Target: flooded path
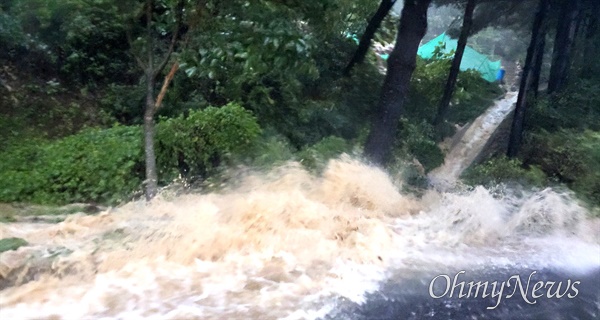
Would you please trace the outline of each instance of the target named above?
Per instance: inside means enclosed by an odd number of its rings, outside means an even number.
[[[562,270],[562,274],[587,274],[600,268],[600,223],[587,217],[587,211],[568,195],[548,189],[537,192],[514,192],[510,190],[488,190],[481,187],[462,193],[429,192],[419,199],[398,192],[399,188],[385,172],[346,157],[330,162],[323,175],[314,176],[293,163],[265,175],[259,174],[246,176],[239,186],[218,193],[189,195],[163,195],[151,204],[135,202],[95,215],[75,215],[58,224],[0,224],[1,237],[23,237],[31,245],[0,254],[0,274],[6,283],[0,292],[0,319],[317,319],[321,318],[376,319],[367,311],[379,300],[378,295],[400,295],[405,303],[390,299],[389,308],[404,306],[417,314],[439,300],[427,298],[426,287],[416,285],[439,273],[457,269],[468,270],[470,274],[490,271],[492,276],[532,270]],[[415,294],[422,298],[420,304],[411,300]]]
[[[235,186],[217,193],[177,195],[166,192],[150,204],[138,201],[94,215],[74,214],[61,223],[13,223],[0,225],[0,237],[23,237],[30,245],[0,254],[0,317],[10,319],[415,319],[471,318],[476,319],[548,318],[557,319],[591,319],[599,315],[598,277],[600,268],[600,224],[570,195],[549,189],[530,192],[505,188],[444,192],[445,188],[430,189],[421,199],[398,192],[402,187],[383,171],[346,156],[330,162],[322,175],[313,175],[294,162],[267,173],[248,174]],[[499,124],[511,112],[517,95],[511,92],[472,124],[447,156],[445,164],[429,175],[437,187],[452,184],[476,157]],[[573,298],[543,298],[534,304],[524,298],[529,292],[502,300],[503,295],[475,296],[440,295],[445,285],[432,279],[464,279],[465,283],[508,283],[530,278],[533,273],[542,282],[578,281],[579,291]],[[576,310],[583,310],[579,316],[565,317]]]
[[[495,131],[502,122],[512,111],[517,100],[518,92],[508,92],[503,99],[499,100],[469,126],[460,139],[450,149],[445,158],[445,163],[441,166],[433,170],[429,173],[429,177],[433,184],[440,186],[450,184],[457,180],[461,173],[470,166],[483,149],[485,145]]]

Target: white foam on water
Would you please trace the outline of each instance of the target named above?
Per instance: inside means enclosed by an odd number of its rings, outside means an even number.
[[[244,178],[239,187],[218,193],[174,196],[165,195],[150,204],[134,202],[95,216],[76,215],[58,224],[35,227],[25,224],[4,224],[0,226],[2,236],[20,236],[32,245],[0,255],[0,276],[14,283],[0,292],[0,319],[115,319],[316,319],[334,310],[336,299],[341,297],[357,303],[364,302],[365,294],[379,289],[379,283],[398,270],[434,270],[441,267],[527,266],[532,268],[553,267],[580,272],[600,267],[599,222],[588,218],[587,211],[568,195],[549,189],[515,195],[490,191],[481,187],[457,193],[430,191],[419,200],[401,193],[383,171],[347,157],[331,161],[322,175],[312,175],[296,164],[291,164],[265,175],[254,175]],[[48,252],[64,252],[51,259]],[[43,261],[52,261],[42,269]]]
[[[443,187],[453,184],[465,169],[467,169],[483,149],[486,143],[502,122],[510,113],[514,108],[518,96],[518,92],[509,92],[503,99],[499,100],[483,114],[473,121],[467,130],[457,143],[448,151],[443,165],[431,171],[428,175],[432,182]]]

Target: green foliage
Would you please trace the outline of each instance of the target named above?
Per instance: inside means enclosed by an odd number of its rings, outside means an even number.
[[[144,175],[142,139],[142,132],[139,126],[117,126],[110,129],[87,129],[75,135],[51,142],[31,142],[12,146],[0,155],[0,202],[25,202],[59,204],[73,202],[87,202],[114,203],[124,200],[140,188]],[[242,152],[252,144],[261,131],[252,114],[238,105],[231,104],[220,108],[210,107],[204,110],[192,111],[186,116],[164,120],[157,125],[156,143],[158,164],[162,183],[169,183],[180,174],[186,178],[208,173],[223,161],[229,160],[232,154]]]
[[[33,141],[33,143],[12,146],[7,150],[0,154],[0,202],[30,201],[34,199],[34,194],[44,183],[45,177],[38,170],[37,166],[43,165],[41,159],[43,155],[43,149],[39,141]]]
[[[376,100],[382,78],[371,60],[357,68],[357,74],[351,78],[342,78],[341,73],[357,45],[345,37],[349,33],[362,34],[368,18],[377,8],[377,3],[369,0],[283,1],[208,1],[197,3],[184,0],[183,26],[180,31],[185,44],[176,48],[176,57],[182,65],[166,95],[160,115],[174,118],[188,110],[236,102],[253,112],[262,126],[284,136],[296,150],[331,135],[352,139],[362,127]],[[116,121],[124,125],[141,124],[144,83],[136,83],[132,53],[145,58],[149,50],[143,1],[86,0],[24,0],[7,2],[3,7],[5,15],[0,22],[8,31],[0,30],[1,38],[26,54],[11,55],[12,63],[29,66],[44,78],[60,84],[57,88],[38,84],[39,94],[50,93],[57,101],[29,101],[6,99],[12,110],[23,110],[23,128],[44,123],[43,133],[52,127],[61,132],[49,132],[48,137],[58,137],[76,132],[82,128],[80,124],[105,126]],[[175,0],[155,0],[151,30],[156,61],[160,60],[172,35],[175,18]],[[61,108],[72,103],[67,96],[85,96],[89,101],[74,100],[83,111],[73,115]],[[66,121],[45,121],[48,112],[39,112],[50,110],[56,115],[69,115]],[[80,121],[85,116],[103,121]],[[382,38],[390,38],[386,29]]]
[[[80,199],[84,200],[105,201],[111,201],[138,188],[140,181],[134,178],[140,170],[141,150],[140,145],[141,141],[139,128],[118,126],[108,130],[94,129],[84,130],[79,134],[62,139],[44,148],[44,155],[42,159],[48,160],[47,167],[42,170],[53,186],[48,198],[59,196],[64,197],[65,202],[75,202]]]
[[[289,142],[283,137],[278,135],[272,134],[271,135],[263,133],[263,135],[256,140],[252,147],[247,150],[247,152],[240,153],[234,162],[242,163],[251,167],[261,169],[269,169],[272,167],[294,159],[295,148],[291,146]]]
[[[311,52],[314,46],[311,40],[298,26],[298,20],[303,12],[294,10],[286,5],[273,3],[268,1],[239,3],[239,8],[234,1],[230,4],[217,3],[207,8],[209,12],[218,11],[215,15],[209,14],[200,21],[199,30],[207,31],[195,33],[191,40],[197,49],[183,54],[184,70],[188,76],[196,78],[200,81],[214,84],[207,86],[199,86],[206,89],[205,96],[212,96],[210,102],[218,103],[219,97],[232,101],[240,101],[260,118],[268,121],[282,113],[282,108],[289,108],[283,101],[301,95],[301,78],[313,78],[319,75],[315,63],[311,58]]]
[[[13,250],[17,250],[19,247],[28,245],[27,241],[23,239],[19,238],[2,238],[4,239],[0,239],[0,253],[7,251]]]
[[[65,35],[64,42],[59,44],[59,50],[63,52],[64,58],[58,56],[61,75],[72,83],[76,82],[81,85],[86,84],[92,86],[103,83],[109,83],[115,81],[120,82],[130,78],[135,65],[128,52],[129,46],[126,36],[126,26],[123,20],[119,17],[117,9],[112,0],[96,0],[88,3],[82,2],[77,3],[77,14],[73,14],[61,27],[61,31]],[[99,46],[111,50],[98,50]]]
[[[3,49],[0,53],[0,59],[5,59],[14,58],[23,52],[27,45],[27,37],[21,28],[16,18],[0,9],[0,45]]]
[[[405,114],[408,118],[423,119],[432,124],[438,109],[439,99],[441,99],[451,63],[450,59],[427,60],[417,57],[417,66],[413,74],[407,99],[405,106]]]
[[[405,104],[406,114],[408,118],[424,119],[432,124],[437,113],[437,109],[445,87],[452,59],[443,56],[438,59],[428,60],[417,58],[417,67],[413,75],[407,101]],[[447,118],[450,122],[462,124],[473,120],[487,109],[502,92],[498,85],[483,80],[478,72],[474,70],[459,72],[459,74]]]
[[[537,165],[554,181],[564,183],[577,193],[581,197],[596,205],[600,204],[600,134],[600,81],[593,79],[575,79],[566,89],[559,93],[551,96],[543,96],[533,103],[531,110],[527,115],[526,121],[528,133],[525,137],[522,155],[525,163]]]
[[[533,106],[528,114],[527,122],[529,130],[540,130],[555,131],[561,128],[582,130],[587,129],[600,131],[600,81],[584,79],[578,79],[565,90],[558,94],[548,97],[548,96],[540,98]]]
[[[304,166],[310,169],[315,169],[319,170],[324,168],[328,160],[336,157],[343,153],[350,153],[352,145],[349,142],[341,138],[333,136],[325,138],[313,145],[305,148],[298,153],[297,157]]]
[[[555,132],[540,131],[529,135],[526,141],[523,153],[525,162],[539,166],[548,176],[565,183],[584,198],[593,201],[596,205],[600,204],[600,132],[587,130],[582,133],[572,130],[561,129]]]
[[[60,222],[64,221],[64,216],[77,213],[94,213],[100,209],[94,205],[72,204],[60,207],[58,206],[43,206],[39,205],[7,204],[0,203],[0,222],[14,222],[24,218],[28,218],[35,221],[54,222]]]
[[[478,72],[474,70],[469,70],[460,72],[454,94],[455,103],[450,107],[447,118],[449,122],[463,125],[473,120],[482,114],[486,110],[493,105],[495,100],[502,96],[504,92],[496,83],[491,83],[483,80]]]
[[[86,127],[109,126],[115,123],[114,118],[107,112],[99,108],[93,96],[83,92],[68,92],[65,86],[56,81],[45,81],[23,71],[13,69],[10,65],[3,68],[7,73],[8,85],[15,89],[11,91],[3,91],[0,85],[0,135],[4,139],[0,139],[0,150],[5,149],[8,145],[24,143],[29,139],[51,139],[58,138],[73,134]],[[0,70],[0,81],[4,76]],[[16,80],[12,80],[14,76]]]
[[[140,187],[141,180],[139,179],[142,159],[141,134],[139,127],[117,127],[107,130],[89,129],[72,136],[46,144],[25,144],[7,151],[0,156],[0,180],[2,185],[0,193],[0,201],[6,202],[23,201],[39,203],[96,202],[116,202]]]
[[[523,167],[522,163],[516,159],[510,159],[504,157],[493,158],[482,164],[471,167],[464,172],[462,176],[463,180],[468,183],[474,185],[478,185],[491,186],[500,183],[518,183],[533,186],[542,186],[546,180],[545,174],[536,166],[531,166],[527,169]]]
[[[232,103],[219,108],[211,107],[197,111],[190,111],[188,115],[169,119],[163,119],[157,126],[157,161],[159,168],[159,176],[163,182],[168,182],[180,175],[186,178],[204,176],[219,165],[223,161],[230,159],[232,154],[242,152],[253,144],[260,133],[260,128],[252,114],[237,104]]]
[[[106,87],[104,94],[100,100],[100,105],[103,111],[120,123],[126,125],[141,124],[143,120],[145,89],[144,85],[121,85],[112,83]]]
[[[3,57],[17,61],[23,66],[40,71],[40,66],[45,75],[60,75],[65,82],[81,84],[93,84],[115,78],[122,78],[128,75],[132,65],[132,61],[127,52],[128,46],[125,36],[125,28],[123,22],[118,15],[113,0],[98,0],[90,2],[81,0],[22,0],[7,6],[5,15],[0,12],[0,44],[6,44],[10,50],[8,55]]]
[[[388,174],[396,181],[397,185],[401,186],[403,192],[412,193],[419,196],[423,195],[423,192],[429,188],[429,181],[423,167],[418,160],[410,155],[400,155],[400,157],[395,159],[394,163],[390,164],[387,169]]]
[[[190,35],[190,47],[196,48],[182,53],[183,69],[196,85],[192,96],[201,96],[210,104],[221,105],[231,101],[239,102],[256,115],[263,129],[271,129],[284,136],[296,148],[315,143],[329,135],[348,137],[354,133],[354,118],[364,119],[360,114],[371,105],[372,100],[358,108],[351,107],[356,104],[342,95],[351,91],[354,96],[359,96],[360,88],[346,85],[346,79],[341,79],[341,72],[357,46],[345,35],[355,33],[360,34],[366,25],[366,19],[376,8],[377,3],[370,1],[255,1],[251,2],[234,0],[229,2],[215,2],[209,1],[195,27],[197,31]],[[361,97],[360,101],[367,101]]]
[[[394,152],[397,158],[408,160],[412,157],[416,158],[423,166],[426,172],[435,168],[444,163],[444,155],[435,142],[434,130],[431,124],[424,121],[419,122],[403,118],[400,121],[400,126],[397,140],[398,144]]]

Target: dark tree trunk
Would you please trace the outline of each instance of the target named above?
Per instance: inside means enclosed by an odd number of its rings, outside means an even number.
[[[180,29],[184,7],[184,0],[179,0],[176,5],[176,23],[169,47],[161,62],[155,65],[155,44],[152,27],[154,0],[146,0],[145,4],[146,32],[145,36],[147,41],[146,46],[146,52],[147,56],[143,59],[141,52],[136,52],[132,49],[132,54],[140,67],[143,70],[147,86],[144,113],[144,122],[143,129],[146,173],[145,188],[145,197],[149,201],[156,196],[158,189],[157,181],[158,182],[154,141],[155,129],[154,116],[170,80],[178,68],[178,64],[176,63],[167,77],[157,103],[154,98],[156,79],[165,67],[169,60],[174,50],[178,37],[178,33]],[[127,38],[131,48],[133,43],[130,31],[127,31]]]
[[[532,64],[532,68],[530,76],[531,77],[528,89],[531,92],[533,92],[534,97],[537,98],[539,93],[539,89],[541,73],[543,65],[544,56],[545,52],[546,36],[548,29],[548,22],[545,18],[541,23],[538,37]],[[547,11],[550,10],[550,2],[548,5]]]
[[[539,89],[540,79],[543,63],[545,47],[545,39],[547,30],[545,23],[540,32],[539,38],[535,50],[535,54],[532,68],[531,73],[530,87],[527,89],[532,91],[536,99],[538,97]]]
[[[365,155],[376,164],[386,164],[393,145],[404,101],[409,85],[412,74],[416,66],[416,58],[419,45],[427,29],[427,12],[431,0],[405,0],[400,21],[395,45],[388,59],[388,68],[375,114],[372,123],[372,127],[365,145]]]
[[[581,67],[581,77],[588,77],[600,72],[600,62],[593,63],[593,61],[598,61],[595,48],[600,48],[600,37],[597,35],[600,30],[600,2],[594,1],[588,9],[586,29],[585,30],[585,37],[582,58],[582,64],[589,67]]]
[[[524,65],[520,82],[520,86],[511,129],[507,154],[508,157],[515,157],[519,153],[523,132],[523,124],[525,115],[527,90],[530,86],[532,66],[533,59],[535,54],[535,50],[538,45],[538,39],[540,36],[540,31],[547,11],[549,0],[540,0],[532,29],[532,33]]]
[[[438,134],[442,132],[442,128],[456,84],[458,75],[460,71],[460,67],[470,31],[473,21],[473,14],[476,4],[476,0],[468,0],[464,13],[463,23],[458,41],[456,51],[451,66],[442,98],[438,107],[438,111],[434,123],[436,125]]]
[[[154,144],[154,120],[155,106],[154,95],[155,79],[153,70],[147,70],[146,73],[147,88],[146,95],[146,101],[144,117],[144,140],[145,154],[146,176],[146,180],[145,182],[146,188],[145,196],[148,201],[152,199],[157,193],[157,177],[156,160]]]
[[[355,65],[363,62],[366,55],[370,46],[372,40],[376,32],[379,28],[382,22],[387,15],[389,11],[393,6],[397,0],[382,0],[375,14],[371,17],[365,30],[359,42],[359,45],[352,58],[346,67],[344,71],[344,75],[349,75],[352,69]]]
[[[145,192],[146,200],[149,201],[158,193],[157,180],[156,159],[154,145],[154,93],[156,77],[156,73],[154,69],[154,43],[152,33],[152,11],[154,3],[153,0],[147,0],[146,5],[146,35],[148,43],[146,67],[145,74],[147,87],[146,92],[146,100],[144,116],[144,141],[146,174],[145,187]]]
[[[548,84],[548,92],[552,93],[560,91],[566,84],[573,44],[575,38],[579,14],[579,0],[564,0],[562,5],[561,12],[557,25],[555,38],[550,76]]]

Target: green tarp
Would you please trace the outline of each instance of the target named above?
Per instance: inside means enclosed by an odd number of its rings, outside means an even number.
[[[498,73],[501,68],[501,61],[491,61],[484,55],[467,46],[464,53],[461,63],[460,68],[462,71],[470,69],[474,69],[480,72],[485,80],[492,82],[497,80]],[[441,51],[444,53],[449,53],[457,48],[457,39],[452,39],[443,33],[441,35],[421,46],[418,50],[418,55],[426,59],[431,58],[436,48],[441,45],[442,47]]]

